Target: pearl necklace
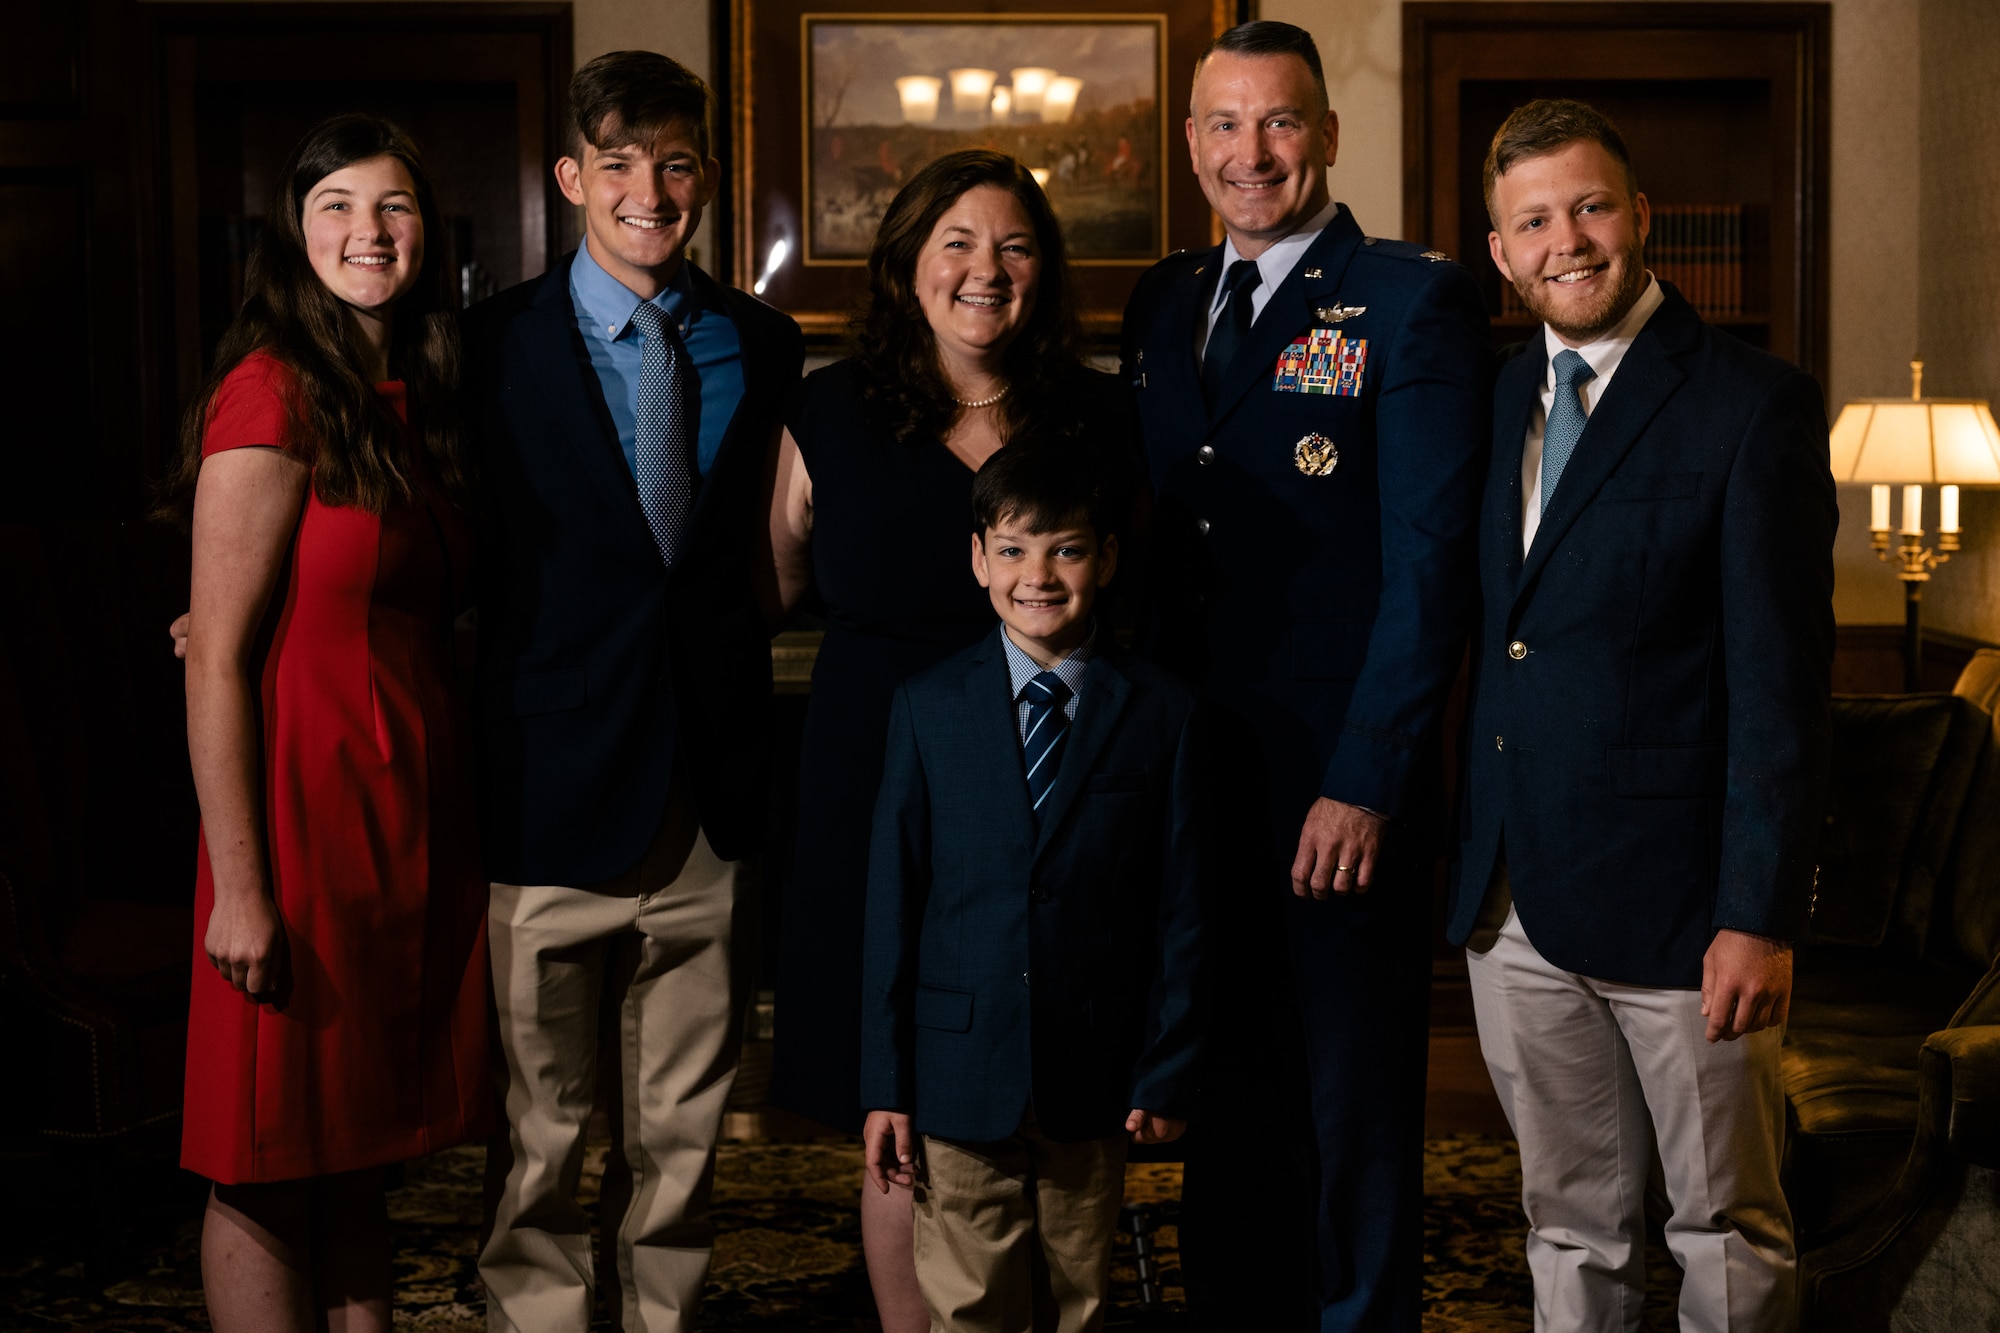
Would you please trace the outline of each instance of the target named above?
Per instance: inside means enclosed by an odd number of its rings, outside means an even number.
[[[961,400],[954,397],[953,401],[963,408],[972,409],[980,409],[994,405],[1006,398],[1011,390],[1011,386],[1005,386],[997,393],[987,398],[978,400]]]

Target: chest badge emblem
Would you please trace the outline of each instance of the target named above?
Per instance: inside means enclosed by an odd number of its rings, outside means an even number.
[[[1321,307],[1316,309],[1317,318],[1323,323],[1334,324],[1365,313],[1367,306],[1352,306],[1336,304],[1330,307]]]
[[[1295,467],[1304,475],[1310,477],[1323,477],[1333,472],[1339,461],[1339,451],[1333,440],[1313,431],[1300,439],[1293,448]]]

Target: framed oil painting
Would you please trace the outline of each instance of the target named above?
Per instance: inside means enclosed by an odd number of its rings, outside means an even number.
[[[1174,249],[1211,243],[1211,218],[1186,158],[1183,125],[1194,59],[1237,12],[1233,2],[1112,0],[1073,14],[999,4],[988,12],[958,13],[877,3],[847,7],[821,0],[732,0],[730,91],[734,192],[733,280],[791,313],[817,341],[838,337],[865,291],[865,261],[881,218],[901,183],[934,157],[963,148],[988,147],[1014,155],[1034,172],[1064,228],[1086,328],[1101,337],[1114,333],[1132,284],[1143,269]]]

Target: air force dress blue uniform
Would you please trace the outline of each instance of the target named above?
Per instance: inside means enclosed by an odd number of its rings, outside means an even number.
[[[1182,1238],[1190,1301],[1223,1327],[1417,1328],[1421,1309],[1421,1137],[1428,986],[1428,851],[1412,832],[1433,809],[1440,714],[1460,663],[1475,598],[1473,538],[1488,435],[1492,359],[1482,298],[1465,269],[1418,245],[1367,238],[1341,206],[1270,296],[1207,402],[1199,363],[1208,313],[1230,247],[1170,256],[1142,277],[1125,315],[1122,363],[1139,399],[1161,535],[1159,654],[1194,675],[1235,728],[1230,786],[1241,794],[1227,853],[1244,872],[1220,908],[1219,1040],[1190,1154]],[[1369,809],[1393,821],[1372,892],[1319,901],[1293,899],[1286,882],[1304,817],[1320,795]],[[1290,941],[1297,1004],[1259,984],[1276,974],[1281,935]],[[1311,1129],[1305,1129],[1299,1078],[1310,1078]],[[1309,1283],[1316,1234],[1318,1290]]]

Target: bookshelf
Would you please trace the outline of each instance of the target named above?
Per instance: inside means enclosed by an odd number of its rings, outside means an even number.
[[[1654,214],[1647,266],[1683,291],[1709,321],[1824,378],[1826,349],[1826,228],[1830,6],[1825,4],[1601,3],[1474,3],[1411,3],[1404,5],[1405,233],[1465,260],[1486,292],[1496,343],[1516,342],[1535,322],[1488,259],[1481,170],[1491,136],[1514,107],[1537,97],[1573,97],[1595,105],[1620,125]]]

